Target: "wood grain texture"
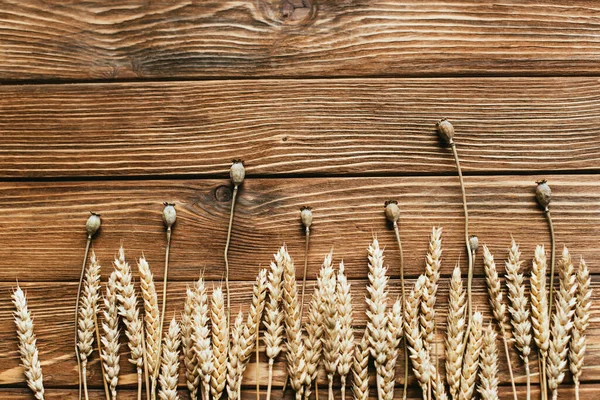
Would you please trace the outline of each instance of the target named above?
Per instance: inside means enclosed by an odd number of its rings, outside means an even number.
[[[600,136],[597,129],[600,116],[600,87],[596,78],[465,79],[327,80],[286,80],[173,83],[52,85],[0,87],[0,178],[112,177],[193,176],[227,176],[231,158],[244,158],[249,175],[387,175],[456,173],[450,150],[440,146],[434,124],[444,115],[453,119],[463,171],[474,173],[557,171],[600,171]]]
[[[28,0],[10,0],[1,2],[0,51],[3,56],[0,65],[0,81],[105,79],[297,76],[353,76],[502,74],[563,75],[598,73],[600,12],[593,1],[510,1],[499,3],[412,0],[399,3],[385,0],[358,1],[275,0],[239,1],[162,1],[120,0],[109,3],[93,0],[84,2]]]
[[[76,364],[72,348],[73,316],[77,285],[73,283],[32,283],[21,285],[27,294],[29,306],[33,315],[46,387],[61,387],[75,384]],[[2,283],[0,289],[0,354],[4,366],[0,372],[0,385],[14,385],[24,382],[17,354],[17,340],[11,315],[12,305],[8,295],[14,284]],[[592,305],[593,316],[587,333],[587,348],[582,382],[594,381],[600,373],[600,320],[597,316],[600,309],[600,277],[594,276],[592,283],[593,294]],[[352,288],[354,324],[357,330],[356,337],[360,335],[366,323],[365,311],[366,279],[351,280]],[[441,280],[436,309],[438,352],[443,359],[443,340],[446,324],[448,288],[448,277]],[[232,310],[247,312],[252,294],[251,282],[231,282]],[[183,306],[186,283],[178,282],[169,284],[168,294],[167,315],[180,312]],[[486,322],[492,317],[487,302],[487,295],[484,278],[476,278],[473,284],[473,299],[478,311],[483,311]],[[129,387],[135,387],[136,381],[135,368],[127,362],[127,349],[124,345],[122,349],[120,382]],[[89,383],[95,387],[101,386],[99,358],[93,355],[89,368]],[[521,384],[525,383],[525,370],[515,350],[510,353],[516,381]],[[274,385],[281,386],[285,377],[285,356],[276,361],[274,373]],[[503,351],[499,355],[500,381],[505,384],[510,382]],[[246,385],[255,385],[255,364],[252,359],[243,379]],[[389,286],[390,302],[400,295],[399,279],[392,279]],[[538,382],[537,360],[534,356],[531,363],[533,381]],[[267,363],[261,362],[261,383],[266,385]],[[396,372],[396,382],[403,383],[403,372],[399,367]],[[306,291],[311,294],[315,281],[310,281]],[[321,382],[326,382],[326,374],[321,370]],[[408,279],[406,285],[414,285],[414,279]],[[417,385],[411,372],[410,383]],[[183,373],[179,384],[184,385]],[[404,365],[401,359],[397,365]],[[371,376],[374,385],[374,371]],[[209,282],[209,290],[214,286]],[[261,361],[264,355],[261,351]]]
[[[205,268],[207,279],[220,280],[224,273],[223,253],[230,210],[231,187],[228,179],[218,180],[111,181],[88,182],[0,183],[0,213],[0,281],[78,281],[86,238],[84,227],[90,209],[102,213],[103,225],[93,245],[101,263],[108,266],[122,241],[131,260],[144,253],[159,278],[163,272],[165,233],[161,217],[164,200],[177,203],[178,218],[174,229],[169,280],[193,280]],[[267,266],[280,245],[286,242],[292,255],[300,265],[304,252],[304,237],[299,217],[299,208],[306,204],[314,207],[308,276],[315,277],[324,256],[333,247],[336,259],[344,259],[350,278],[363,278],[367,273],[366,250],[375,234],[386,248],[387,261],[391,266],[393,276],[398,276],[399,260],[394,234],[384,217],[384,200],[398,199],[402,213],[400,226],[405,256],[405,272],[413,277],[422,272],[430,232],[433,226],[444,227],[444,259],[441,273],[449,275],[459,256],[464,264],[463,214],[458,178],[448,177],[280,179],[248,179],[243,183],[237,207],[229,256],[231,276],[239,280],[253,280],[258,266]],[[549,234],[545,218],[534,199],[535,180],[540,176],[491,176],[466,178],[472,234],[477,234],[481,243],[487,243],[498,258],[505,257],[511,233],[521,245],[524,259],[531,259],[536,244],[549,244]],[[589,263],[593,273],[598,273],[600,218],[600,182],[595,175],[553,176],[550,182],[554,195],[552,208],[559,250],[566,244],[575,256],[583,256]],[[482,265],[478,263],[475,273],[483,276]]]

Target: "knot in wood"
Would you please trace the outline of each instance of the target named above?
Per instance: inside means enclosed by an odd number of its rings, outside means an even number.
[[[227,202],[231,201],[232,197],[232,188],[229,186],[225,185],[221,185],[216,188],[215,191],[214,196],[215,194],[215,199],[220,202]]]

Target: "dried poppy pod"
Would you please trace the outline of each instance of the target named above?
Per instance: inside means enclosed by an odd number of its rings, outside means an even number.
[[[437,122],[436,127],[440,138],[445,144],[449,145],[453,144],[454,129],[453,125],[449,122],[447,118],[444,118]]]
[[[303,226],[307,229],[309,229],[312,223],[313,217],[312,210],[311,208],[307,206],[303,206],[301,209],[301,214],[300,212],[301,219]]]
[[[232,165],[230,169],[230,178],[235,188],[242,184],[245,178],[245,168],[242,160],[233,160]]]
[[[167,228],[169,229],[175,224],[176,220],[176,214],[175,205],[176,204],[172,203],[165,202],[164,205],[165,206],[163,210],[162,217],[164,223]]]
[[[86,231],[89,237],[91,238],[99,229],[101,225],[101,221],[100,214],[99,214],[92,212],[86,223]]]
[[[474,253],[477,251],[479,243],[478,241],[478,237],[475,235],[471,235],[469,241],[471,252]]]
[[[536,194],[536,199],[540,205],[544,210],[548,210],[549,205],[551,201],[551,190],[546,180],[537,181]]]
[[[400,209],[396,200],[389,200],[384,203],[385,211],[386,218],[391,222],[396,224],[400,217]]]

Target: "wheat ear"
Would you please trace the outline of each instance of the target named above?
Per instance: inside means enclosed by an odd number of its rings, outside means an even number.
[[[243,353],[248,346],[244,334],[244,324],[243,313],[240,311],[234,322],[231,332],[231,341],[228,358],[227,367],[227,390],[228,400],[238,400],[240,396],[239,390],[241,378],[242,362]]]
[[[227,368],[227,357],[229,337],[229,328],[227,324],[227,318],[223,294],[222,287],[217,287],[212,291],[211,306],[212,347],[213,357],[213,368],[210,381],[211,387],[211,395],[214,400],[219,400],[222,396],[226,384]]]
[[[44,400],[44,391],[42,371],[36,344],[36,337],[33,329],[34,327],[31,315],[28,309],[26,296],[18,284],[12,295],[12,301],[15,307],[14,317],[17,333],[19,340],[19,352],[25,376],[29,387],[37,400]]]
[[[576,399],[579,400],[579,389],[586,347],[586,337],[585,332],[589,324],[591,311],[591,298],[592,294],[590,273],[585,261],[581,258],[577,275],[577,285],[576,304],[573,323],[572,335],[569,352],[570,368],[576,388]]]
[[[119,320],[117,298],[117,274],[114,270],[110,275],[106,285],[106,293],[103,300],[104,304],[103,315],[104,320],[102,324],[103,335],[101,339],[103,347],[101,356],[104,367],[106,381],[108,382],[112,400],[116,400],[118,379],[120,370],[119,362],[120,358],[119,351],[120,347],[119,340],[120,335],[119,326]]]
[[[146,361],[148,373],[152,386],[152,393],[154,393],[156,388],[156,380],[159,372],[160,362],[160,351],[161,321],[154,278],[149,265],[143,255],[138,261],[138,269],[140,277],[140,287],[143,301],[144,309],[145,341],[146,347]]]
[[[316,380],[322,353],[324,328],[323,329],[325,312],[323,309],[324,304],[323,300],[324,290],[322,279],[318,275],[317,283],[310,301],[308,309],[308,320],[305,326],[306,335],[305,338],[306,367],[307,371],[304,392],[304,398],[308,400],[311,394],[311,387],[314,381],[317,390]]]
[[[503,291],[493,256],[486,245],[483,245],[483,254],[484,268],[486,277],[486,281],[490,304],[494,318],[499,326],[503,342],[507,364],[512,386],[514,400],[517,400],[517,394],[512,366],[510,360],[510,355],[508,341],[508,315],[506,311],[506,307],[503,301]]]
[[[445,344],[446,350],[446,379],[448,383],[450,394],[452,399],[457,400],[459,395],[462,363],[464,348],[464,337],[466,334],[466,323],[465,319],[466,305],[466,299],[463,287],[460,268],[457,264],[453,271],[450,282],[448,306],[447,327],[447,332]]]
[[[550,322],[548,304],[548,293],[546,285],[546,278],[547,264],[545,252],[543,246],[537,246],[535,250],[532,267],[530,282],[531,291],[530,295],[531,303],[531,317],[534,337],[540,356],[540,386],[545,398],[546,385],[546,362],[550,339]]]
[[[520,253],[519,248],[513,238],[509,252],[508,259],[505,264],[506,274],[506,283],[508,290],[510,320],[513,328],[513,335],[515,340],[515,344],[525,365],[527,382],[527,400],[531,397],[530,385],[531,385],[529,361],[529,357],[531,352],[531,342],[532,338],[529,305],[525,291],[524,276],[519,272],[521,268]]]
[[[98,311],[98,306],[100,279],[100,265],[97,260],[93,250],[90,259],[90,264],[86,271],[83,286],[82,295],[79,312],[78,342],[79,352],[81,359],[81,367],[84,395],[86,400],[89,398],[87,384],[87,368],[88,358],[91,354],[93,350],[95,327],[94,318]]]
[[[165,335],[163,341],[161,363],[161,368],[159,378],[160,389],[158,395],[161,400],[178,400],[177,388],[179,365],[180,328],[175,318],[173,318]]]
[[[340,353],[338,366],[338,370],[341,380],[341,386],[342,400],[345,400],[347,377],[350,372],[352,365],[352,361],[354,354],[354,341],[353,316],[351,291],[351,286],[346,277],[343,261],[339,267],[337,278],[337,291],[336,295],[338,316],[340,321]],[[403,327],[400,323],[400,329]]]
[[[551,339],[548,354],[547,366],[548,386],[552,393],[553,400],[556,400],[558,395],[558,387],[564,379],[567,360],[568,346],[573,325],[573,319],[576,303],[577,283],[573,265],[567,248],[564,247],[561,260],[559,266],[559,276],[560,284],[555,303],[555,311],[552,317],[551,332]]]
[[[267,285],[268,299],[265,308],[265,315],[264,322],[265,330],[263,338],[266,349],[266,354],[268,358],[268,379],[267,396],[266,400],[270,400],[271,395],[274,361],[281,351],[281,346],[283,339],[283,314],[280,309],[282,293],[283,263],[271,262]]]
[[[367,330],[365,329],[360,342],[355,347],[352,369],[352,389],[355,400],[369,400],[369,377],[368,364],[370,351]]]
[[[340,355],[340,336],[341,324],[338,315],[336,293],[336,278],[332,264],[332,253],[329,253],[324,260],[320,272],[319,280],[323,288],[323,292],[321,297],[322,303],[322,309],[324,313],[323,357],[323,363],[325,371],[327,375],[329,386],[329,398],[333,398],[333,380],[336,373]]]
[[[482,346],[483,326],[483,315],[479,312],[474,312],[473,318],[467,346],[464,355],[464,361],[461,378],[459,399],[464,400],[472,399],[475,391],[475,384],[480,363],[480,354]]]
[[[413,370],[423,392],[424,398],[427,398],[431,380],[432,366],[429,353],[427,352],[420,328],[419,317],[419,310],[423,292],[427,279],[425,275],[421,275],[417,280],[406,299],[404,310],[404,325],[405,337],[409,347],[409,352]]]
[[[143,358],[144,353],[143,336],[143,324],[140,318],[137,306],[137,298],[132,280],[132,276],[131,269],[125,258],[124,248],[121,246],[117,257],[114,262],[117,279],[117,297],[119,305],[118,308],[119,314],[123,319],[126,329],[126,334],[131,355],[129,361],[136,366],[138,379],[138,398],[141,397]]]
[[[421,312],[420,319],[426,348],[431,354],[434,338],[435,316],[435,309],[436,297],[440,273],[442,249],[442,242],[441,237],[443,229],[434,227],[430,236],[429,247],[426,259],[426,264],[425,275],[427,279],[423,294],[423,298],[421,304]]]
[[[184,304],[184,310],[181,317],[181,338],[186,380],[186,385],[190,393],[191,399],[196,399],[200,390],[203,395],[210,391],[210,383],[212,368],[212,350],[210,344],[209,308],[208,299],[203,278],[199,278],[192,287],[186,287],[186,296]]]
[[[383,250],[379,246],[378,240],[375,237],[368,249],[369,271],[368,275],[369,283],[367,287],[366,309],[367,321],[367,328],[371,357],[374,359],[377,373],[377,386],[378,398],[382,400],[382,372],[386,359],[387,332],[388,316],[386,312],[388,295],[387,286],[389,278],[386,275],[387,269],[383,264],[384,259]]]
[[[395,378],[396,365],[399,354],[399,349],[400,341],[403,335],[403,327],[401,300],[396,300],[388,314],[387,341],[386,352],[387,352],[385,365],[383,369],[382,386],[382,396],[384,400],[393,400],[394,396]]]
[[[490,323],[485,331],[483,335],[481,356],[480,357],[480,366],[479,377],[480,383],[478,387],[478,390],[481,395],[482,400],[498,400],[498,387],[499,381],[497,376],[498,370],[498,357],[496,343],[496,334],[491,323]]]
[[[284,321],[287,340],[287,349],[286,354],[288,374],[290,381],[290,385],[296,393],[296,399],[301,399],[303,394],[303,386],[306,380],[307,370],[306,365],[304,341],[302,337],[299,299],[295,275],[294,264],[285,247],[282,248],[276,257],[281,258],[280,262],[284,265],[283,298]]]

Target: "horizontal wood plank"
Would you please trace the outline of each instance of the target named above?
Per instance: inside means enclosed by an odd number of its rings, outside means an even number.
[[[358,76],[500,74],[565,75],[598,73],[600,68],[597,57],[600,47],[598,40],[600,12],[593,2],[585,0],[561,1],[529,1],[497,3],[410,0],[400,4],[384,0],[370,1],[262,0],[252,2],[227,1],[173,2],[115,1],[110,3],[95,1],[73,3],[69,1],[11,0],[0,3],[0,52],[3,56],[0,65],[0,81],[41,80],[236,77]]]
[[[128,259],[132,262],[144,253],[158,277],[162,277],[166,239],[161,214],[164,200],[177,203],[178,217],[173,233],[169,280],[195,280],[204,269],[207,279],[220,280],[224,273],[223,257],[231,203],[231,187],[228,179],[209,180],[122,181],[30,183],[0,183],[0,214],[0,281],[78,281],[86,238],[84,227],[90,209],[102,213],[103,225],[92,244],[106,272],[121,243],[126,247]],[[422,272],[430,232],[433,226],[444,227],[442,273],[448,276],[459,259],[465,264],[463,212],[458,178],[449,177],[286,179],[248,179],[243,183],[238,200],[229,255],[231,276],[238,280],[253,280],[259,266],[268,266],[274,252],[285,242],[298,265],[302,264],[305,238],[299,217],[300,206],[314,206],[308,277],[315,277],[324,257],[333,247],[336,262],[344,259],[351,278],[364,278],[367,273],[366,249],[376,235],[385,249],[392,276],[398,276],[399,256],[393,232],[385,219],[383,205],[385,200],[398,199],[402,211],[400,229],[404,248],[406,273],[414,277]],[[545,244],[549,250],[549,233],[545,218],[534,198],[536,176],[466,177],[470,215],[470,232],[479,236],[481,243],[487,243],[498,259],[505,258],[512,234],[521,245],[524,259],[530,261],[536,244]],[[566,244],[577,258],[579,254],[589,261],[592,272],[599,273],[600,250],[597,238],[600,234],[600,181],[594,176],[569,175],[551,177],[554,199],[552,205],[558,252]],[[480,260],[474,273],[484,275]]]
[[[78,177],[227,176],[231,158],[242,158],[247,162],[248,175],[388,175],[456,173],[451,151],[440,146],[434,124],[442,117],[450,117],[456,128],[456,139],[464,171],[473,173],[557,171],[600,171],[600,142],[597,129],[600,118],[600,87],[596,78],[516,78],[494,79],[466,78],[462,79],[330,80],[288,80],[169,83],[0,86],[0,178],[35,178]]]
[[[21,285],[27,294],[30,309],[35,319],[35,327],[43,370],[46,374],[47,387],[73,385],[75,381],[76,367],[72,343],[74,302],[77,285],[64,283],[33,283]],[[0,287],[0,338],[0,356],[4,363],[0,375],[0,385],[17,384],[23,381],[22,370],[19,366],[17,350],[18,345],[11,313],[13,308],[8,295],[14,284],[2,283]],[[600,318],[596,317],[600,307],[600,276],[594,275],[592,283],[593,290],[592,309],[593,315],[588,332],[586,357],[582,381],[597,381],[600,374]],[[353,317],[357,338],[361,333],[366,322],[365,311],[366,279],[352,281]],[[443,337],[446,327],[448,279],[441,279],[436,308],[438,331],[437,339],[439,355],[443,358]],[[251,282],[231,282],[232,312],[247,312],[252,293]],[[184,300],[186,283],[181,282],[169,284],[166,325],[175,314],[179,317]],[[476,310],[483,312],[486,322],[491,319],[484,278],[475,278],[473,285],[473,301]],[[130,387],[136,384],[135,368],[127,361],[127,348],[123,345],[121,361],[121,383]],[[525,369],[515,350],[511,348],[511,359],[516,381],[521,384],[525,382]],[[101,384],[98,357],[93,356],[88,367],[90,373],[89,380],[91,385],[97,387]],[[279,357],[275,365],[274,384],[281,387],[285,378],[285,357]],[[504,383],[509,382],[504,353],[499,353],[499,380]],[[244,384],[255,385],[255,364],[252,358],[244,378]],[[392,300],[400,295],[399,279],[390,280],[389,291]],[[261,384],[266,384],[267,364],[261,359],[260,369]],[[531,360],[532,380],[538,382],[537,358]],[[403,371],[397,367],[396,382],[403,382]],[[306,291],[311,294],[315,281],[310,281]],[[209,291],[219,283],[207,282]],[[321,371],[321,381],[326,382],[326,375]],[[414,279],[408,279],[406,285],[414,285]],[[180,384],[185,383],[181,374]],[[411,373],[411,384],[415,382]],[[401,359],[397,365],[404,365]]]

